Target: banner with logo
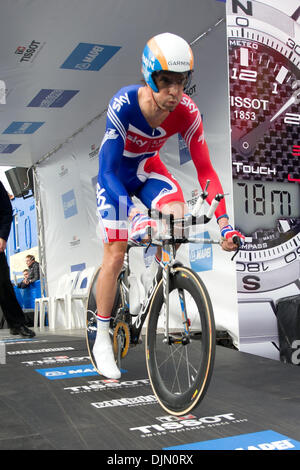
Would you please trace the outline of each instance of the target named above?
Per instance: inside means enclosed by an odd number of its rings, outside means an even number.
[[[279,360],[279,345],[276,305],[279,300],[300,295],[300,169],[299,161],[300,137],[300,110],[299,106],[300,82],[299,40],[300,36],[299,1],[282,2],[277,0],[243,1],[227,0],[227,27],[229,62],[233,190],[236,226],[246,235],[246,242],[236,259],[238,287],[240,350]]]

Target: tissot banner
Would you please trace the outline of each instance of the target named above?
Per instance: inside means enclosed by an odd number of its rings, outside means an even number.
[[[276,303],[281,298],[299,294],[300,248],[300,170],[299,158],[300,152],[300,46],[299,1],[266,1],[227,0],[227,33],[228,37],[232,152],[232,164],[235,224],[246,236],[246,242],[236,259],[238,285],[240,349],[273,358],[279,358],[277,320],[275,315]]]

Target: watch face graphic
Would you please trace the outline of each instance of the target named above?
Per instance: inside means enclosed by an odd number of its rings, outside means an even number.
[[[239,291],[244,293],[272,291],[299,279],[300,249],[300,39],[300,27],[297,21],[300,11],[300,7],[291,17],[284,12],[258,1],[228,0],[227,27],[229,62],[232,157],[235,216],[235,224],[246,236],[246,241],[237,258],[238,284]],[[280,276],[275,271],[285,267],[285,272],[289,271],[289,275]],[[251,276],[257,277],[255,283]]]

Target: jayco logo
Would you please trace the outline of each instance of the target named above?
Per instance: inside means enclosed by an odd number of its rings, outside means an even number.
[[[113,104],[112,103],[112,108],[118,112],[119,112],[122,106],[126,103],[130,104],[130,101],[127,93],[124,94],[126,95],[122,95],[120,96],[115,98]]]

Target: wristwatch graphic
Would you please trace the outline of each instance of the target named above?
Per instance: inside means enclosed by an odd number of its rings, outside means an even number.
[[[229,61],[233,182],[235,225],[246,235],[246,242],[236,258],[239,303],[240,329],[249,331],[243,336],[276,336],[277,327],[274,312],[276,299],[300,293],[300,86],[300,8],[298,0],[285,2],[275,0],[269,1],[227,0],[227,26]],[[256,333],[247,322],[248,314],[252,314],[252,325],[257,321]],[[265,331],[260,327],[265,320]]]

